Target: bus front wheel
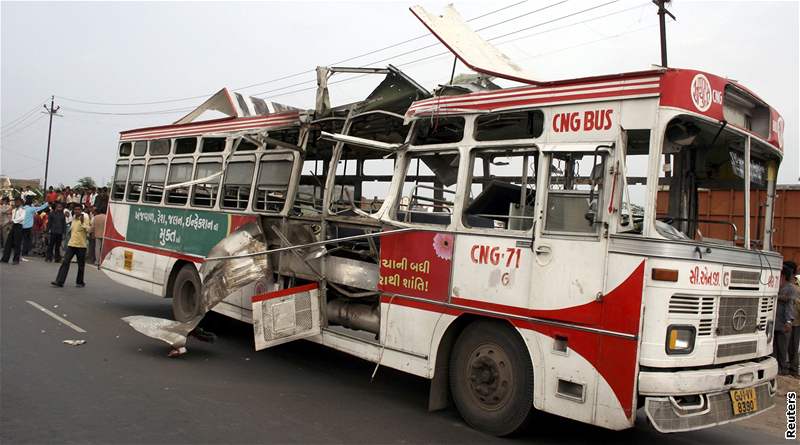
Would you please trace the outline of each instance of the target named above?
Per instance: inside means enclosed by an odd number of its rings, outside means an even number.
[[[477,429],[498,436],[509,435],[521,429],[526,423],[532,411],[533,397],[533,369],[527,349],[517,332],[504,323],[496,321],[485,320],[475,322],[466,327],[457,340],[450,358],[450,387],[454,402],[460,414],[468,424]]]
[[[194,266],[190,264],[185,264],[179,271],[176,276],[173,284],[172,293],[172,307],[175,320],[183,322],[190,320],[200,314],[201,308],[201,283],[197,272]]]

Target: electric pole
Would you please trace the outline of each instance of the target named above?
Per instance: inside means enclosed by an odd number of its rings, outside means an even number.
[[[661,65],[663,67],[668,67],[667,56],[666,32],[665,21],[665,15],[669,15],[674,20],[676,20],[675,16],[669,11],[664,6],[672,0],[652,0],[653,3],[658,6],[658,10],[660,30]]]
[[[46,197],[48,183],[48,179],[49,161],[51,141],[53,117],[61,107],[54,107],[54,96],[51,96],[51,103],[49,108],[45,105],[43,105],[46,111],[49,116],[49,124],[47,144],[47,148],[46,163],[44,181],[44,187],[43,192]]]

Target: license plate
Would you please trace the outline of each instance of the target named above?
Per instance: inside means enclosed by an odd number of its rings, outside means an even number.
[[[731,390],[730,394],[732,405],[734,415],[740,415],[754,412],[758,410],[757,400],[755,388],[747,388]]]

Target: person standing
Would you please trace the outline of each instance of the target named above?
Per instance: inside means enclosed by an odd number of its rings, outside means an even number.
[[[90,264],[95,264],[95,246],[94,229],[89,234],[86,258],[86,262]],[[90,206],[84,206],[84,213],[89,215],[91,224],[94,225],[94,220],[96,213],[94,209]]]
[[[47,262],[61,262],[61,246],[66,230],[66,218],[63,205],[62,203],[56,203],[54,209],[49,216],[47,229],[49,234],[49,240],[47,248],[46,259]]]
[[[775,329],[773,341],[773,355],[779,363],[779,375],[787,375],[790,373],[789,368],[789,345],[790,335],[792,331],[792,324],[794,317],[794,302],[797,297],[797,288],[790,282],[794,277],[790,266],[784,265],[781,272],[775,323],[774,328]]]
[[[73,207],[72,221],[68,246],[65,253],[64,258],[58,272],[56,280],[50,283],[56,287],[63,287],[66,280],[72,258],[77,257],[78,270],[76,280],[76,286],[81,288],[85,286],[84,276],[87,242],[88,235],[91,229],[91,224],[88,215],[83,214],[80,205],[76,203]]]
[[[95,199],[94,207],[101,213],[105,214],[107,212],[108,202],[108,187],[102,187],[98,193]]]
[[[4,247],[6,242],[8,242],[8,236],[10,232],[11,226],[11,216],[13,208],[10,204],[8,196],[4,196],[0,201],[0,247]]]
[[[24,219],[22,226],[22,256],[27,256],[31,248],[31,234],[34,223],[34,215],[47,207],[47,203],[37,206],[32,203],[32,198],[28,197],[23,208],[25,210]]]
[[[31,187],[29,186],[25,186],[24,191],[21,192],[21,197],[23,201],[27,201],[29,199],[33,200],[32,199],[37,195],[36,192],[32,191]]]
[[[92,221],[92,228],[94,235],[94,239],[95,251],[94,256],[95,260],[95,264],[100,265],[103,239],[106,219],[105,211],[101,209],[97,209],[96,214]]]
[[[19,264],[22,240],[22,226],[25,216],[25,211],[22,207],[22,201],[20,198],[16,198],[11,220],[12,224],[12,228],[8,239],[4,247],[2,259],[0,259],[0,262],[4,263],[8,263],[13,249],[14,253],[12,264],[16,265]]]
[[[797,281],[798,268],[796,263],[792,261],[785,261],[784,266],[789,268],[791,272],[790,284],[794,286],[794,319],[792,323],[792,330],[790,335],[788,351],[789,370],[791,375],[800,379],[800,282]]]
[[[46,195],[46,202],[49,204],[53,204],[57,199],[58,194],[56,192],[52,186],[50,186]]]

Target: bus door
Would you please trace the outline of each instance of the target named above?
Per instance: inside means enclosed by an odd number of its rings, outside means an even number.
[[[548,353],[548,374],[545,379],[545,394],[555,394],[560,396],[546,398],[549,411],[576,418],[575,413],[584,421],[591,421],[592,410],[576,410],[575,402],[585,406],[594,406],[598,376],[593,357],[597,357],[600,343],[592,333],[571,329],[569,325],[584,326],[598,326],[601,322],[602,313],[594,302],[601,300],[603,295],[607,244],[604,224],[607,218],[606,175],[611,159],[609,155],[610,145],[584,144],[570,146],[569,151],[560,151],[563,147],[543,147],[540,157],[538,189],[541,202],[532,248],[533,264],[531,271],[531,306],[538,317],[560,322],[560,326],[538,326],[553,342],[552,353]],[[562,388],[575,388],[571,392],[562,394]]]

